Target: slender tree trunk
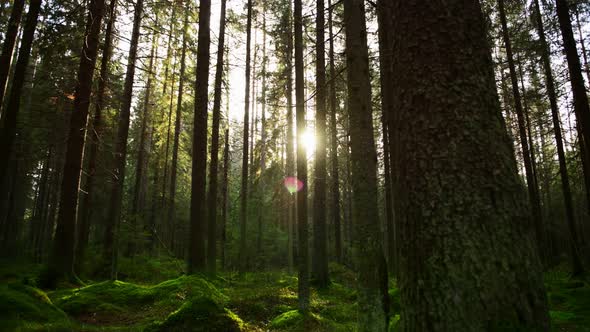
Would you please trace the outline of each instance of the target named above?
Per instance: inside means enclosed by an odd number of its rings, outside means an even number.
[[[577,28],[580,38],[580,43],[582,50],[582,54],[584,62],[584,69],[586,73],[586,76],[590,85],[590,67],[588,63],[586,46],[585,45],[584,38],[582,32],[579,16],[578,4],[575,7],[575,14],[577,26]]]
[[[316,35],[316,97],[315,134],[316,144],[314,166],[314,171],[313,222],[314,220],[313,242],[314,250],[312,258],[312,273],[315,284],[321,288],[327,287],[329,283],[328,266],[326,218],[326,179],[327,175],[326,166],[326,79],[325,56],[325,18],[324,14],[325,8],[323,0],[317,0]]]
[[[125,179],[125,169],[127,157],[127,142],[129,130],[131,105],[132,101],[134,77],[140,31],[143,14],[143,0],[137,0],[135,6],[135,10],[129,54],[122,97],[122,103],[117,128],[117,135],[115,141],[115,159],[113,173],[113,182],[110,194],[110,204],[108,212],[108,216],[105,225],[105,233],[103,243],[103,255],[104,263],[110,264],[110,275],[112,279],[116,279],[117,275],[117,257],[118,253],[116,235],[119,226],[121,215],[122,199],[123,187]]]
[[[176,20],[176,0],[172,1],[172,10],[170,20],[170,29],[168,35],[167,49],[165,67],[164,72],[163,91],[163,95],[166,95],[167,91],[169,71],[169,67],[170,63],[169,62],[172,55],[172,42],[174,35],[175,26]],[[172,89],[173,89],[174,84],[173,82]]]
[[[17,131],[17,120],[20,109],[22,91],[25,82],[26,72],[28,65],[33,41],[41,5],[41,0],[30,0],[29,9],[23,30],[18,57],[16,64],[9,97],[6,109],[2,113],[2,120],[0,124],[0,160],[4,161],[0,163],[0,186],[6,179],[8,166],[14,146],[15,139]]]
[[[57,220],[57,227],[55,235],[53,253],[48,266],[51,279],[48,284],[53,285],[56,280],[62,278],[70,278],[73,273],[75,237],[78,191],[80,181],[83,157],[83,150],[94,72],[98,51],[100,31],[105,7],[105,0],[92,0],[89,5],[89,11],[81,57],[74,102],[74,109],[71,117],[66,151],[64,171],[60,194],[60,207]]]
[[[183,25],[183,31],[181,57],[180,65],[178,97],[176,107],[175,126],[172,153],[170,185],[170,193],[167,217],[168,237],[170,249],[174,252],[175,244],[175,203],[177,178],[178,158],[179,145],[181,129],[182,109],[182,101],[184,90],[184,77],[186,69],[186,60],[187,38],[188,20],[189,6],[187,5],[185,9],[185,13]]]
[[[369,73],[369,62],[364,0],[344,0],[344,21],[346,33],[346,47],[348,90],[348,102],[350,125],[352,168],[353,208],[353,223],[354,227],[353,248],[356,254],[355,265],[359,271],[358,296],[359,309],[358,326],[359,331],[387,331],[386,316],[381,290],[382,275],[377,267],[382,265],[383,254],[381,244],[381,234],[378,222],[379,218],[377,198],[377,157],[373,132],[371,100],[371,87]]]
[[[559,168],[567,220],[570,232],[572,249],[572,270],[577,274],[581,273],[583,270],[579,255],[577,234],[575,228],[575,217],[573,207],[573,203],[567,168],[566,159],[559,115],[559,109],[557,101],[556,90],[551,66],[549,45],[547,42],[539,4],[539,0],[534,0],[536,14],[535,16],[537,32],[538,32],[541,44],[541,55],[545,77],[546,89],[550,103],[553,126],[558,156]]]
[[[8,21],[1,55],[0,56],[0,124],[3,120],[4,115],[2,111],[2,107],[6,90],[7,83],[14,51],[17,41],[18,33],[25,2],[25,0],[15,0],[13,3],[10,17]]]
[[[228,199],[228,193],[229,159],[229,129],[225,129],[225,142],[224,153],[223,170],[222,193],[222,208],[221,214],[222,228],[221,241],[220,245],[221,251],[220,255],[221,257],[221,266],[224,270],[226,266],[226,254],[225,250],[226,236],[227,212],[228,206],[227,207]]]
[[[388,92],[391,91],[391,53],[392,51],[390,43],[391,36],[390,34],[391,28],[389,24],[390,4],[386,1],[380,0],[377,7],[378,13],[379,32],[380,72],[382,111],[382,123],[383,131],[382,133],[383,145],[384,177],[385,205],[385,213],[387,229],[387,259],[389,271],[393,272],[397,270],[396,247],[396,231],[393,200],[392,177],[391,163],[393,163],[391,149],[391,145],[395,142],[390,142],[391,137],[390,128],[394,111],[392,107],[391,94]]]
[[[483,15],[479,1],[455,0],[425,3],[417,0],[394,0],[390,20],[395,33],[393,37],[393,106],[399,114],[394,130],[399,132],[399,195],[401,215],[397,216],[402,234],[399,279],[402,301],[402,331],[494,331],[498,322],[517,325],[528,330],[549,331],[549,318],[540,262],[534,236],[530,230],[533,224],[517,170],[513,150],[501,113]]]
[[[340,201],[338,158],[338,142],[337,123],[336,119],[337,113],[336,82],[335,58],[334,49],[333,16],[333,9],[331,0],[328,0],[329,14],[328,22],[329,30],[329,48],[330,78],[329,88],[330,136],[331,145],[330,149],[331,169],[332,214],[335,236],[334,248],[337,262],[342,264],[342,241]]]
[[[245,272],[248,266],[248,256],[246,244],[246,239],[248,203],[248,161],[249,149],[248,145],[249,133],[249,117],[250,99],[251,53],[252,8],[253,0],[248,0],[247,5],[247,25],[246,30],[247,34],[246,49],[245,92],[245,99],[244,108],[245,106],[243,125],[243,139],[242,162],[242,167],[240,211],[239,215],[240,221],[239,265],[240,272]]]
[[[80,273],[80,269],[85,257],[85,253],[88,243],[91,217],[91,213],[95,210],[92,206],[96,191],[95,184],[98,154],[101,144],[103,128],[103,117],[104,99],[109,79],[109,64],[111,60],[112,53],[113,33],[116,16],[116,6],[117,0],[111,0],[109,7],[109,19],[106,27],[97,92],[94,115],[90,129],[90,134],[87,134],[84,150],[84,155],[88,154],[88,169],[86,183],[86,192],[79,207],[78,218],[77,238],[75,258],[75,272]]]
[[[210,57],[210,24],[211,0],[201,0],[199,10],[199,25],[197,55],[197,75],[195,87],[195,103],[193,137],[193,149],[191,195],[190,230],[188,267],[187,269],[189,274],[204,270],[206,266],[205,237],[203,232],[206,228],[206,219],[205,206],[206,196],[205,189],[206,183],[207,139],[207,126],[208,82]]]
[[[306,312],[309,308],[310,299],[309,278],[308,253],[308,217],[307,204],[308,190],[307,161],[307,152],[302,140],[306,131],[305,108],[304,74],[303,47],[303,29],[302,0],[294,0],[294,28],[295,50],[295,80],[296,102],[297,146],[297,159],[296,164],[298,180],[303,183],[303,187],[297,194],[297,214],[298,236],[298,252],[297,256],[298,274],[298,298],[299,310]]]
[[[158,35],[154,32],[152,36],[151,48],[149,62],[147,70],[147,80],[142,109],[140,133],[138,147],[138,152],[135,170],[135,180],[132,203],[131,205],[130,228],[131,232],[125,255],[129,257],[135,255],[137,248],[138,234],[141,234],[139,222],[146,222],[145,217],[147,189],[148,185],[148,173],[151,138],[153,131],[148,128],[152,123],[151,106],[152,102],[151,98],[154,75],[154,59],[157,54]],[[158,17],[156,13],[156,25],[158,21]]]
[[[225,29],[226,11],[226,0],[221,1],[220,28],[218,42],[216,72],[214,87],[213,119],[212,126],[211,154],[209,176],[208,209],[208,255],[207,259],[208,265],[208,272],[212,274],[216,273],[216,259],[217,231],[216,224],[217,220],[218,180],[219,138],[221,111],[222,84],[224,65]]]
[[[293,38],[293,24],[291,0],[288,0],[288,11],[287,15],[288,33],[286,47],[286,89],[287,111],[287,126],[286,169],[287,177],[295,177],[295,151],[293,114]],[[289,193],[287,200],[288,226],[288,265],[289,273],[292,274],[294,270],[295,236],[295,229],[294,225],[296,212],[295,199],[293,194]]]
[[[532,167],[531,156],[526,131],[526,125],[518,83],[511,42],[507,25],[504,4],[504,0],[498,0],[499,10],[503,33],[503,38],[506,50],[509,67],[515,106],[515,111],[517,116],[520,139],[526,176],[526,179],[536,236],[536,243],[539,249],[539,253],[543,256],[542,252],[543,244],[543,228],[540,203],[538,188],[536,184]]]

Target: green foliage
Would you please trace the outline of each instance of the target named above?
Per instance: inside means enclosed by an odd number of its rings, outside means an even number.
[[[590,285],[587,280],[570,278],[566,273],[559,271],[553,271],[546,274],[545,281],[549,302],[551,320],[553,330],[558,331],[590,331]]]

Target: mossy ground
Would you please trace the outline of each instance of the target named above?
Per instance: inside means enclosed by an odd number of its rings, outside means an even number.
[[[251,273],[240,275],[233,273],[225,273],[216,278],[207,278],[203,276],[180,276],[174,271],[180,262],[158,262],[153,265],[171,269],[159,272],[158,277],[170,279],[160,283],[154,274],[148,278],[149,284],[140,284],[137,276],[128,279],[136,282],[110,281],[89,283],[84,287],[60,289],[46,293],[34,287],[35,275],[41,269],[29,264],[26,269],[0,267],[0,331],[209,331],[354,331],[357,310],[354,274],[341,266],[334,265],[330,266],[332,282],[329,288],[321,290],[312,290],[310,312],[303,314],[297,310],[297,279],[282,271]],[[546,274],[546,282],[554,331],[590,332],[590,286],[587,280],[570,278],[566,272],[556,270]],[[390,330],[394,330],[399,317],[400,308],[399,293],[393,282],[390,291],[391,309]]]

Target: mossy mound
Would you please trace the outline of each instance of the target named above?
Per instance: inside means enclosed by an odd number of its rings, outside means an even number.
[[[8,284],[0,285],[0,330],[13,331],[27,331],[42,330],[47,331],[68,330],[71,325],[67,316],[63,311],[56,307],[44,292],[38,289],[19,283],[10,283]]]
[[[330,330],[323,318],[316,314],[312,313],[303,313],[298,310],[292,310],[283,313],[276,317],[270,322],[269,326],[272,330],[291,331],[326,331]]]
[[[146,331],[155,332],[179,332],[183,331],[200,332],[216,331],[233,332],[243,331],[244,323],[239,317],[229,310],[224,308],[219,304],[209,298],[201,297],[187,302],[174,312],[169,315],[165,321],[154,324],[146,329]]]
[[[145,286],[119,281],[107,281],[76,289],[56,292],[52,296],[56,305],[75,318],[80,322],[103,326],[117,326],[151,322],[163,319],[171,312],[180,307],[184,302],[196,297],[206,297],[217,303],[224,303],[228,299],[209,282],[198,276],[183,276],[176,279],[169,280],[154,286]]]
[[[554,272],[546,275],[546,280],[545,280],[549,301],[551,321],[554,329],[560,331],[590,331],[590,284],[585,280],[571,278],[565,273]]]

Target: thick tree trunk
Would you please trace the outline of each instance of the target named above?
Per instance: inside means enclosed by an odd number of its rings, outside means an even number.
[[[4,161],[0,163],[0,185],[6,181],[8,165],[13,151],[17,130],[17,120],[20,109],[22,91],[25,82],[26,72],[28,65],[33,41],[41,5],[41,0],[30,0],[29,9],[23,30],[18,57],[16,64],[9,97],[6,108],[2,113],[2,118],[0,124],[0,160]]]
[[[401,331],[486,331],[494,329],[494,323],[510,323],[541,331],[549,331],[549,320],[540,262],[534,237],[531,231],[533,224],[517,170],[511,142],[507,134],[496,92],[492,61],[487,41],[484,20],[479,1],[424,2],[415,0],[394,0],[391,21],[394,32],[393,65],[393,106],[400,115],[394,130],[399,133],[399,187],[400,213],[397,217],[402,235],[399,285],[403,302]]]
[[[559,115],[559,109],[557,101],[556,90],[551,66],[549,45],[546,39],[545,32],[540,9],[539,0],[534,0],[536,26],[539,36],[541,44],[541,56],[545,77],[546,89],[550,103],[553,125],[553,129],[555,137],[559,164],[559,171],[561,180],[566,216],[570,232],[572,247],[572,270],[577,274],[581,273],[583,269],[579,255],[577,235],[575,228],[575,220],[572,196],[567,168],[566,159]]]
[[[538,188],[536,183],[532,166],[531,155],[528,142],[524,112],[522,105],[521,96],[519,91],[517,74],[513,56],[511,42],[507,25],[504,4],[504,0],[498,0],[498,2],[503,38],[505,46],[509,68],[516,113],[517,117],[520,140],[526,176],[527,185],[530,203],[535,229],[537,245],[539,249],[539,253],[543,256],[542,251],[543,245],[543,228],[539,195]]]
[[[208,209],[208,240],[207,263],[208,272],[212,274],[216,273],[216,261],[217,229],[216,225],[217,221],[218,179],[219,138],[221,111],[222,84],[224,65],[225,31],[226,9],[226,0],[222,0],[221,4],[220,27],[218,42],[216,72],[214,87],[213,119],[212,124],[211,154],[209,176]]]
[[[199,10],[199,25],[197,55],[197,62],[195,92],[195,108],[194,115],[192,172],[190,226],[188,269],[189,274],[204,270],[206,266],[205,238],[204,233],[206,226],[206,194],[205,189],[206,183],[207,141],[207,128],[208,84],[210,57],[210,24],[211,0],[201,0]]]
[[[96,95],[95,110],[90,131],[87,135],[84,148],[84,155],[88,154],[88,170],[87,174],[85,195],[83,195],[78,214],[77,240],[75,258],[75,272],[80,273],[80,269],[85,257],[86,248],[88,244],[91,216],[92,211],[95,211],[92,206],[96,189],[95,185],[98,153],[100,149],[103,129],[103,113],[105,94],[109,78],[109,64],[111,60],[113,43],[113,33],[116,16],[116,6],[117,0],[111,0],[109,7],[109,19],[106,28],[99,76],[98,89]]]
[[[125,179],[125,169],[127,157],[127,141],[129,132],[130,116],[131,107],[138,46],[143,10],[144,0],[137,0],[135,7],[134,17],[131,40],[122,98],[122,101],[117,128],[117,135],[115,139],[115,159],[113,173],[113,181],[110,194],[110,204],[105,225],[105,232],[103,242],[103,258],[106,269],[104,272],[108,273],[110,264],[110,277],[115,280],[117,276],[117,263],[118,247],[116,238],[121,216],[123,187]]]
[[[329,107],[330,117],[329,121],[330,129],[330,149],[331,171],[332,216],[334,227],[334,248],[337,263],[342,263],[342,241],[340,201],[338,158],[338,137],[336,115],[337,117],[336,79],[334,43],[333,22],[333,9],[331,0],[328,0],[329,14],[328,22],[329,32],[329,62],[330,66],[329,99]]]
[[[302,0],[294,0],[294,20],[295,82],[296,104],[297,146],[297,159],[296,163],[297,175],[298,180],[303,183],[303,187],[297,194],[297,214],[298,236],[298,251],[297,255],[298,275],[298,305],[300,310],[305,312],[309,309],[310,297],[309,281],[308,250],[308,213],[307,208],[308,186],[309,186],[307,174],[307,152],[304,144],[302,140],[306,131],[305,109],[304,72],[303,49],[303,31]]]
[[[313,244],[314,250],[312,258],[312,275],[314,284],[321,288],[327,287],[329,283],[328,266],[326,212],[326,180],[327,176],[326,165],[326,83],[325,48],[325,31],[324,0],[317,0],[316,19],[316,99],[315,132],[316,147],[314,165],[314,184],[313,207]]]
[[[359,331],[387,331],[386,316],[381,290],[384,271],[377,268],[382,265],[383,254],[382,250],[377,197],[377,156],[373,132],[371,97],[371,87],[369,73],[369,61],[367,41],[367,32],[364,1],[360,0],[344,0],[344,21],[346,33],[346,48],[348,91],[348,104],[350,123],[350,131],[352,166],[353,210],[353,250],[355,254],[355,267],[359,270],[358,281],[358,302],[359,306],[358,327]]]
[[[175,246],[175,203],[177,179],[178,157],[179,145],[181,129],[182,109],[182,102],[184,90],[184,79],[186,68],[187,35],[189,6],[187,5],[185,9],[185,13],[183,25],[183,31],[181,57],[179,77],[179,83],[178,96],[176,108],[175,125],[171,165],[170,188],[170,194],[167,215],[168,243],[170,250],[174,252]]]
[[[89,11],[82,51],[74,102],[74,107],[70,122],[63,178],[60,193],[60,208],[58,213],[53,252],[48,267],[50,280],[49,284],[53,285],[56,280],[62,278],[71,278],[73,272],[78,193],[83,157],[83,149],[95,66],[97,57],[100,31],[105,7],[105,0],[92,0],[89,5]]]
[[[239,214],[240,226],[239,259],[239,267],[241,273],[245,272],[248,266],[248,256],[246,244],[246,237],[248,213],[248,166],[249,145],[248,147],[249,131],[250,90],[251,62],[251,41],[252,19],[252,0],[248,0],[247,7],[247,25],[246,29],[247,35],[246,48],[245,95],[243,129],[242,170],[240,197],[240,210]]]
[[[3,117],[2,107],[6,90],[7,83],[14,51],[16,45],[18,32],[25,3],[25,0],[15,0],[13,3],[10,17],[8,21],[4,41],[2,48],[2,52],[0,56],[0,123]]]

